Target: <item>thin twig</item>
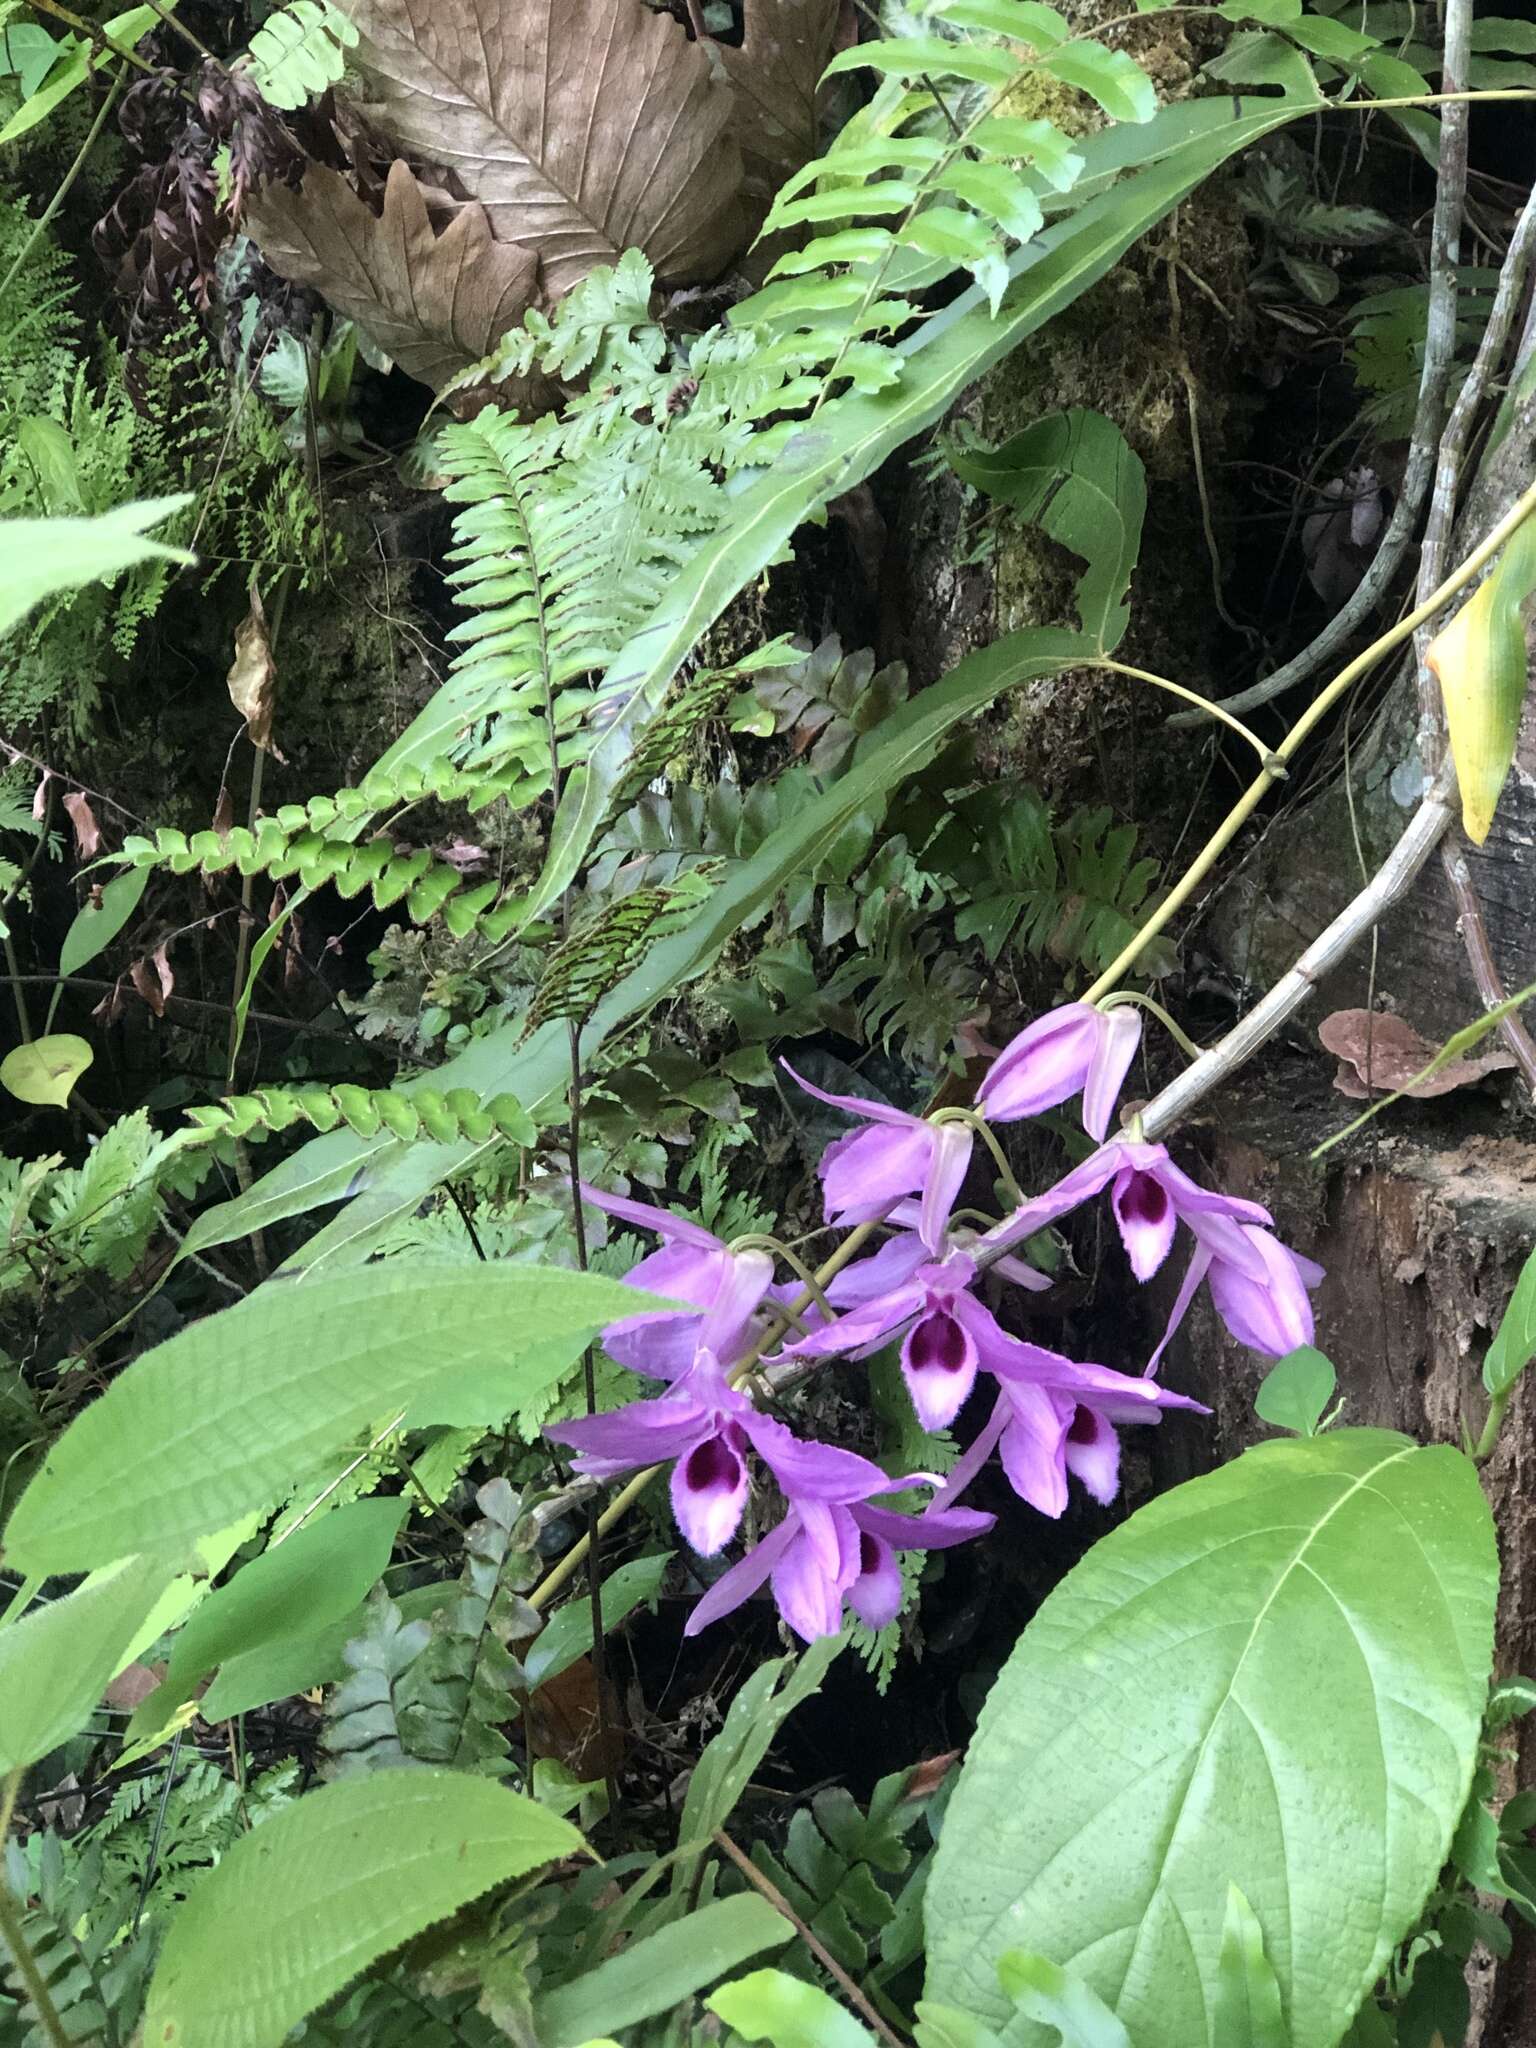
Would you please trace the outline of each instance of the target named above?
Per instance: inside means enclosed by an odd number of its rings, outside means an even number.
[[[1404,477],[1387,527],[1358,587],[1307,647],[1264,679],[1216,702],[1226,711],[1240,715],[1270,701],[1317,674],[1345,646],[1385,597],[1406,553],[1434,470],[1455,343],[1454,275],[1448,320],[1444,308],[1445,289],[1432,276],[1429,314],[1419,390]],[[1464,192],[1466,103],[1451,97],[1441,121],[1441,185],[1437,194],[1436,236],[1443,232],[1439,194],[1447,190],[1447,154],[1455,165],[1459,127],[1461,182],[1457,186],[1453,167],[1450,181],[1456,193]],[[1193,710],[1173,714],[1166,723],[1173,729],[1197,728],[1210,714]],[[1447,19],[1447,65],[1453,60]],[[1464,6],[1466,0],[1451,0],[1451,7]],[[1459,223],[1460,197],[1454,210]]]
[[[769,1904],[792,1924],[810,1952],[834,1980],[852,2005],[891,2048],[907,2048],[907,2044],[882,2016],[856,1982],[826,1948],[776,1885],[752,1862],[723,1829],[717,1829],[712,1838],[747,1880]]]
[[[1506,253],[1495,297],[1474,363],[1459,393],[1441,441],[1435,483],[1420,558],[1418,593],[1422,599],[1440,579],[1449,554],[1463,464],[1473,426],[1503,355],[1536,238],[1536,194],[1530,194]],[[1433,282],[1442,278],[1440,317],[1454,330],[1458,232],[1465,184],[1467,110],[1447,110],[1432,248],[1431,319],[1437,314]],[[1507,1001],[1473,873],[1458,835],[1448,835],[1439,848],[1442,866],[1456,906],[1458,926],[1473,979],[1486,1012],[1500,1009]],[[1419,752],[1429,772],[1438,764],[1448,740],[1440,688],[1426,660],[1436,622],[1428,618],[1415,635],[1419,697]],[[1517,1012],[1506,1010],[1497,1027],[1531,1094],[1536,1095],[1536,1043]],[[1470,32],[1469,0],[1448,0],[1444,59],[1448,78],[1464,76]],[[1453,116],[1460,147],[1450,150]]]
[[[98,26],[86,20],[55,0],[31,0],[31,4],[40,12],[59,20],[89,41],[93,48],[107,50],[143,73],[158,80],[163,74],[133,50],[117,42]]]
[[[110,115],[122,86],[122,75],[120,71],[111,78],[109,90],[68,170],[43,211],[33,224],[31,231],[0,283],[0,304],[5,304],[11,287],[28,262],[36,246],[54,219],[92,152]]]

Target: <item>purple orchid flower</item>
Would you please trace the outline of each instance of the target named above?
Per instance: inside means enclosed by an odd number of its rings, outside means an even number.
[[[1157,1272],[1172,1245],[1177,1225],[1182,1220],[1213,1258],[1220,1257],[1260,1283],[1267,1272],[1264,1259],[1245,1234],[1244,1225],[1268,1225],[1273,1221],[1262,1205],[1202,1188],[1175,1165],[1162,1145],[1116,1137],[1107,1143],[1042,1195],[1031,1199],[978,1241],[978,1248],[1008,1246],[1021,1241],[1110,1187],[1113,1213],[1136,1278],[1145,1282]]]
[[[605,1413],[546,1426],[544,1435],[577,1449],[576,1470],[601,1480],[672,1459],[671,1500],[679,1527],[692,1548],[704,1557],[718,1552],[737,1532],[749,1493],[747,1449],[755,1449],[790,1502],[815,1507],[865,1498],[872,1487],[886,1485],[886,1475],[868,1460],[846,1450],[798,1440],[783,1424],[760,1412],[746,1396],[728,1384],[717,1358],[704,1349],[664,1395]]]
[[[1036,1019],[1015,1037],[996,1058],[977,1091],[977,1103],[991,1122],[1002,1122],[1037,1115],[1081,1092],[1084,1128],[1101,1143],[1141,1036],[1141,1018],[1131,1007],[1121,1004],[1106,1012],[1086,1003],[1071,1003]]]
[[[1245,1237],[1261,1262],[1263,1273],[1259,1278],[1199,1246],[1184,1277],[1164,1334],[1145,1371],[1154,1373],[1168,1345],[1181,1324],[1202,1279],[1208,1276],[1212,1301],[1234,1339],[1268,1356],[1279,1357],[1314,1340],[1314,1312],[1308,1296],[1324,1279],[1324,1268],[1280,1242],[1268,1231],[1245,1224]]]
[[[979,1368],[989,1364],[993,1352],[1012,1343],[991,1314],[969,1291],[977,1276],[976,1262],[964,1252],[953,1248],[940,1260],[915,1257],[911,1239],[899,1236],[858,1267],[847,1269],[851,1284],[842,1291],[842,1302],[859,1297],[846,1313],[785,1349],[785,1356],[870,1355],[906,1324],[901,1351],[902,1371],[919,1420],[930,1431],[949,1426],[970,1394]],[[1045,1279],[1026,1267],[1036,1285]]]
[[[1157,1425],[1164,1411],[1173,1407],[1209,1414],[1203,1404],[1164,1388],[1151,1379],[1126,1375],[1097,1364],[1077,1362],[1039,1346],[1007,1339],[988,1359],[988,1368],[998,1380],[999,1392],[991,1417],[946,1480],[934,1506],[941,1511],[967,1487],[995,1448],[1010,1486],[1028,1503],[1054,1520],[1067,1508],[1069,1475],[1076,1477],[1095,1500],[1107,1505],[1119,1490],[1120,1451],[1117,1428],[1128,1424]]]
[[[690,1637],[741,1605],[768,1580],[784,1622],[805,1641],[839,1633],[845,1602],[869,1627],[880,1628],[896,1618],[902,1600],[902,1581],[896,1550],[950,1548],[990,1529],[994,1516],[958,1507],[908,1515],[870,1505],[872,1496],[911,1488],[914,1478],[894,1479],[878,1472],[878,1484],[869,1486],[859,1498],[836,1503],[795,1500],[778,1526],[714,1584],[696,1605],[683,1631]]]
[[[623,1277],[625,1284],[692,1304],[698,1310],[651,1310],[618,1320],[602,1331],[604,1347],[619,1364],[650,1377],[673,1381],[689,1369],[701,1345],[729,1366],[744,1350],[753,1317],[772,1286],[773,1262],[762,1250],[734,1252],[710,1231],[668,1210],[614,1195],[582,1183],[582,1196],[588,1203],[632,1225],[658,1233],[664,1240],[663,1247],[645,1257]]]
[[[844,1227],[882,1218],[902,1196],[921,1195],[918,1232],[933,1252],[940,1251],[948,1219],[969,1167],[973,1144],[972,1131],[960,1123],[937,1124],[873,1099],[827,1093],[804,1080],[787,1062],[781,1062],[799,1086],[817,1100],[866,1120],[865,1127],[834,1140],[824,1151],[818,1170],[823,1186],[827,1222]]]

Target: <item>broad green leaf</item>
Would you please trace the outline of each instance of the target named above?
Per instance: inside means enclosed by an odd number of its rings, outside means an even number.
[[[312,1633],[284,1637],[226,1660],[199,1703],[199,1713],[208,1723],[224,1720],[345,1678],[349,1669],[343,1653],[347,1644],[366,1631],[369,1615],[366,1604],[360,1604]],[[392,1600],[403,1624],[427,1618],[457,1593],[458,1580],[446,1580],[403,1592]]]
[[[668,1927],[632,1943],[593,1970],[535,2000],[534,2031],[543,2048],[577,2048],[595,2036],[614,2033],[666,2012],[767,1948],[779,1947],[795,1936],[795,1927],[755,1891],[709,1904]]]
[[[173,1642],[164,1684],[142,1707],[163,1713],[189,1699],[199,1680],[238,1654],[310,1634],[354,1610],[384,1571],[409,1503],[406,1499],[385,1497],[357,1500],[320,1515],[240,1568],[228,1584],[207,1596]]]
[[[1228,1887],[1228,1902],[1218,1966],[1217,2000],[1214,2017],[1215,2038],[1226,2048],[1291,2048],[1290,2038],[1286,2030],[1278,1981],[1265,1953],[1263,1931],[1241,1890],[1234,1884]]]
[[[1283,1357],[1267,1374],[1254,1401],[1255,1413],[1273,1426],[1303,1436],[1314,1436],[1336,1388],[1336,1374],[1331,1362],[1312,1346],[1302,1346]]]
[[[1536,583],[1536,517],[1528,517],[1506,544],[1494,569],[1430,645],[1424,658],[1439,681],[1461,796],[1463,827],[1475,845],[1485,843],[1513,760],[1527,682],[1528,662],[1522,607]]]
[[[118,1561],[92,1576],[71,1593],[37,1607],[0,1632],[0,1777],[32,1763],[81,1729],[129,1653],[136,1634],[166,1588],[172,1572],[161,1558],[135,1556]]]
[[[1260,1921],[1295,2043],[1335,2043],[1419,1910],[1444,1861],[1471,1782],[1490,1667],[1497,1564],[1492,1522],[1471,1462],[1449,1446],[1422,1448],[1388,1431],[1348,1430],[1260,1445],[1222,1470],[1169,1491],[1099,1543],[1045,1602],[992,1688],[946,1815],[927,1892],[928,1994],[998,2026],[1010,2048],[1044,2048],[1044,2033],[1009,2017],[993,1973],[1018,1931],[1109,2002],[1139,2048],[1190,2048],[1209,2042],[1230,1882],[1238,1884]]]
[[[1112,422],[1096,412],[1079,409],[1042,418],[994,450],[951,449],[948,459],[961,479],[1005,502],[1087,563],[1076,597],[1083,628],[1108,654],[1119,644],[1130,619],[1127,591],[1139,551],[1146,506],[1145,468]]]
[[[1061,2048],[1133,2048],[1125,2028],[1098,1996],[1084,1982],[1043,1957],[1014,1949],[998,1959],[998,1978],[1004,1995],[1013,2001],[1020,2015],[1057,2031]],[[1239,2048],[1238,2041],[1222,2042],[1222,2048]]]
[[[556,1611],[522,1657],[525,1678],[530,1692],[563,1674],[592,1649],[592,1613],[590,1595],[567,1603]],[[614,1629],[639,1603],[656,1600],[673,1552],[667,1551],[628,1562],[604,1578],[600,1595],[604,1631]]]
[[[1536,1250],[1528,1256],[1484,1359],[1483,1378],[1490,1395],[1506,1395],[1536,1355]]]
[[[195,1538],[275,1499],[295,1476],[364,1427],[385,1422],[439,1376],[546,1349],[557,1334],[569,1340],[573,1355],[604,1325],[645,1299],[602,1276],[496,1262],[462,1269],[399,1260],[314,1283],[272,1282],[236,1307],[206,1318],[138,1358],[63,1432],[23,1494],[4,1533],[9,1559],[26,1571],[78,1571],[138,1549],[184,1553]]]
[[[93,61],[91,46],[82,39],[72,38],[60,48],[60,56],[35,90],[0,129],[0,145],[9,144],[41,123],[66,98],[88,79]],[[103,23],[103,33],[122,47],[133,48],[163,17],[159,9],[142,4]],[[0,568],[0,618],[3,618],[6,575]]]
[[[775,2048],[876,2048],[874,2035],[819,1986],[774,1969],[762,1969],[716,1991],[705,2004],[747,2042],[767,2041]]]
[[[1397,2014],[1396,2048],[1457,2048],[1464,2042],[1470,2019],[1470,1996],[1463,1966],[1439,1948],[1423,1949],[1414,1961],[1412,1981]]]
[[[379,1958],[489,1890],[585,1848],[571,1824],[487,1779],[440,1769],[389,1770],[333,1783],[308,1794],[246,1835],[204,1876],[172,1919],[149,1992],[142,2033],[157,2048],[277,2048],[291,2029]]]
[[[0,1083],[15,1099],[31,1105],[65,1107],[75,1084],[92,1063],[95,1055],[88,1041],[74,1034],[60,1033],[42,1037],[15,1047],[0,1063]]]
[[[1019,63],[1010,53],[978,44],[961,44],[937,38],[889,37],[841,50],[826,67],[823,77],[854,70],[872,70],[883,76],[908,79],[930,74],[946,75],[997,88],[1006,87],[1019,76]]]
[[[920,1999],[915,2008],[917,2023],[913,2031],[918,2048],[1002,2048],[997,2035],[970,2014]]]
[[[57,593],[109,578],[140,562],[157,558],[190,563],[190,554],[143,537],[145,529],[159,523],[191,501],[187,494],[122,506],[90,519],[0,519],[0,636],[10,631],[34,605]],[[146,7],[146,27],[155,18]]]
[[[74,918],[61,946],[58,971],[62,978],[77,973],[104,950],[129,921],[144,894],[152,870],[147,866],[120,873],[102,887],[99,903],[88,900]]]

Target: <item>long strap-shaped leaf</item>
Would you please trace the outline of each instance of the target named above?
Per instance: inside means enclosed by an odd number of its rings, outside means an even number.
[[[843,777],[766,839],[755,854],[725,875],[687,926],[661,939],[601,1005],[582,1033],[586,1052],[712,964],[731,936],[838,837],[850,820],[932,759],[952,729],[1013,686],[1094,659],[1099,649],[1092,637],[1048,628],[1014,633],[964,659],[947,677],[912,699],[879,728]],[[431,1189],[476,1158],[484,1146],[360,1139],[347,1130],[312,1141],[243,1196],[203,1215],[186,1242],[191,1250],[222,1242],[351,1194],[350,1208],[308,1245],[297,1263],[307,1272],[340,1255],[358,1257],[385,1223],[412,1210]],[[516,1046],[514,1025],[487,1035],[429,1076],[433,1087],[512,1093],[530,1109],[560,1092],[569,1072],[569,1042],[564,1024],[552,1022]]]
[[[1020,251],[1021,268],[995,319],[978,287],[957,303],[958,317],[934,319],[919,330],[900,383],[872,396],[842,400],[785,445],[768,474],[742,497],[734,518],[698,551],[646,624],[629,640],[603,679],[601,695],[626,702],[557,814],[550,855],[523,913],[530,919],[546,910],[574,880],[609,808],[616,785],[686,656],[742,589],[777,557],[799,526],[821,506],[873,473],[890,454],[942,417],[959,392],[1098,281],[1129,248],[1230,154],[1287,121],[1300,108],[1277,100],[1222,126],[1089,204],[1053,242],[1048,236]]]

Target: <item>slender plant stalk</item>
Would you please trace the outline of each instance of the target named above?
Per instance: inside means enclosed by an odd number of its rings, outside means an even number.
[[[1533,483],[1470,555],[1426,600],[1354,658],[1310,704],[1275,750],[1281,772],[1325,715],[1364,674],[1473,579],[1536,507],[1536,487]],[[1091,1003],[1114,990],[1145,949],[1197,891],[1244,824],[1279,779],[1275,769],[1265,767],[1212,835],[1170,894],[1082,997]]]
[[[831,1954],[777,1886],[753,1863],[723,1829],[717,1829],[712,1838],[747,1881],[777,1911],[792,1924],[810,1952],[838,1985],[848,2000],[890,2048],[907,2048],[905,2041],[887,2022],[853,1978]]]
[[[56,216],[90,156],[114,107],[122,86],[122,75],[119,71],[111,80],[109,90],[71,164],[0,283],[0,304],[4,304],[11,288],[31,257],[37,244]]]
[[[54,2003],[27,1938],[20,1904],[0,1869],[0,1934],[36,2015],[37,2024],[53,2048],[75,2048]],[[5,1827],[0,1833],[1,1848],[13,1813],[22,1775],[20,1768],[7,1776],[0,1805]]]

